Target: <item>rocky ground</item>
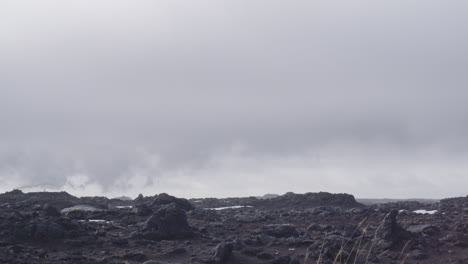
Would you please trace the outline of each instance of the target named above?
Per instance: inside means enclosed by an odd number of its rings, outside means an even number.
[[[63,192],[24,193],[18,190],[0,194],[0,263],[160,263],[269,263],[282,264],[305,263],[468,263],[468,197],[445,199],[435,203],[426,203],[402,201],[381,204],[365,205],[358,203],[352,195],[323,193],[296,194],[292,193],[266,199],[253,197],[218,199],[198,199],[186,200],[163,194],[147,197],[140,196],[134,200],[99,197],[75,197]]]

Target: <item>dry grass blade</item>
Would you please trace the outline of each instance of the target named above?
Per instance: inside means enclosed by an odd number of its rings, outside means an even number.
[[[323,260],[322,261],[323,255],[322,257],[323,252],[323,248],[324,248],[326,242],[326,238],[328,234],[329,233],[326,233],[324,239],[323,237],[323,241],[320,249],[319,256],[317,260],[317,264],[321,264]]]
[[[405,256],[403,260],[401,261],[403,262],[400,262],[400,259],[404,252],[410,241],[407,241],[402,249],[398,258],[397,263],[401,263],[401,264],[404,263],[405,260],[407,256]]]

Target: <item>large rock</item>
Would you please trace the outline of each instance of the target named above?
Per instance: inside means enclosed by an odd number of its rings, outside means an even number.
[[[182,198],[177,198],[173,196],[171,196],[165,193],[160,193],[162,194],[156,195],[155,194],[154,199],[152,202],[152,206],[155,207],[161,206],[173,203],[176,207],[185,211],[193,210],[194,208],[190,202],[186,199]]]
[[[37,240],[46,240],[59,239],[64,237],[65,230],[62,226],[55,222],[45,220],[36,224],[35,228],[34,237]]]
[[[313,193],[297,194],[290,192],[275,198],[259,200],[252,206],[257,207],[271,209],[291,208],[298,209],[303,209],[316,207],[321,206],[331,206],[344,208],[365,207],[356,201],[353,195],[347,194],[334,194],[325,192]]]
[[[43,211],[45,215],[53,217],[57,217],[61,215],[61,212],[55,207],[48,204],[45,204],[43,208]]]
[[[156,211],[160,208],[166,205],[170,204],[174,204],[176,207],[185,211],[189,211],[194,209],[193,205],[186,199],[182,198],[178,198],[167,194],[163,193],[152,196],[145,197],[141,194],[133,201],[136,208],[140,205],[144,204],[149,207],[153,209],[152,210]]]
[[[191,227],[188,225],[187,218],[185,211],[179,208],[173,203],[172,203],[161,208],[157,211],[151,216],[143,223],[143,236],[148,239],[153,239],[157,240],[162,239],[174,239],[179,238],[190,237],[193,233]]]
[[[390,248],[396,244],[401,241],[411,239],[411,233],[407,231],[401,226],[397,223],[396,217],[399,211],[393,210],[384,217],[383,221],[380,225],[376,231],[375,236],[377,240],[377,246],[382,247],[380,248],[386,249]]]
[[[63,226],[55,222],[46,219],[42,219],[38,221],[33,221],[25,223],[17,223],[12,226],[13,232],[13,240],[18,241],[23,240],[27,240],[31,239],[41,241],[46,241],[63,238],[65,233],[65,230]]]
[[[214,248],[213,253],[213,261],[217,263],[222,263],[227,261],[232,255],[233,248],[233,244],[231,243],[221,242],[223,243],[220,243]]]
[[[153,212],[152,208],[146,204],[145,203],[141,203],[134,206],[132,210],[133,212],[140,216],[148,216],[152,214]]]
[[[407,231],[411,233],[417,234],[434,235],[440,232],[440,228],[436,226],[428,224],[421,224],[419,225],[412,225],[406,228]]]

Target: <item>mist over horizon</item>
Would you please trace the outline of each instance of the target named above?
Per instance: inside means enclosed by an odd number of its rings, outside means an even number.
[[[315,192],[349,193],[358,198],[442,198],[467,195],[468,177],[468,73],[468,2],[427,0],[379,2],[367,0],[335,3],[328,1],[209,1],[160,1],[92,0],[70,1],[46,0],[39,1],[8,0],[0,2],[0,193],[20,188],[25,191],[66,191],[76,196],[103,195],[107,197],[149,195],[163,192],[185,198],[255,196],[268,193]]]

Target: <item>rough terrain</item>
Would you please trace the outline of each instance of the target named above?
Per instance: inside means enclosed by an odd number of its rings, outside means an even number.
[[[278,264],[313,263],[468,263],[468,197],[444,199],[434,203],[423,203],[416,201],[404,201],[367,205],[360,204],[350,194],[311,193],[301,194],[288,193],[278,196],[217,199],[213,198],[188,200],[174,197],[164,193],[148,197],[140,196],[133,200],[98,197],[75,197],[64,192],[50,192],[24,193],[18,189],[0,195],[0,263],[154,263],[269,263]]]

